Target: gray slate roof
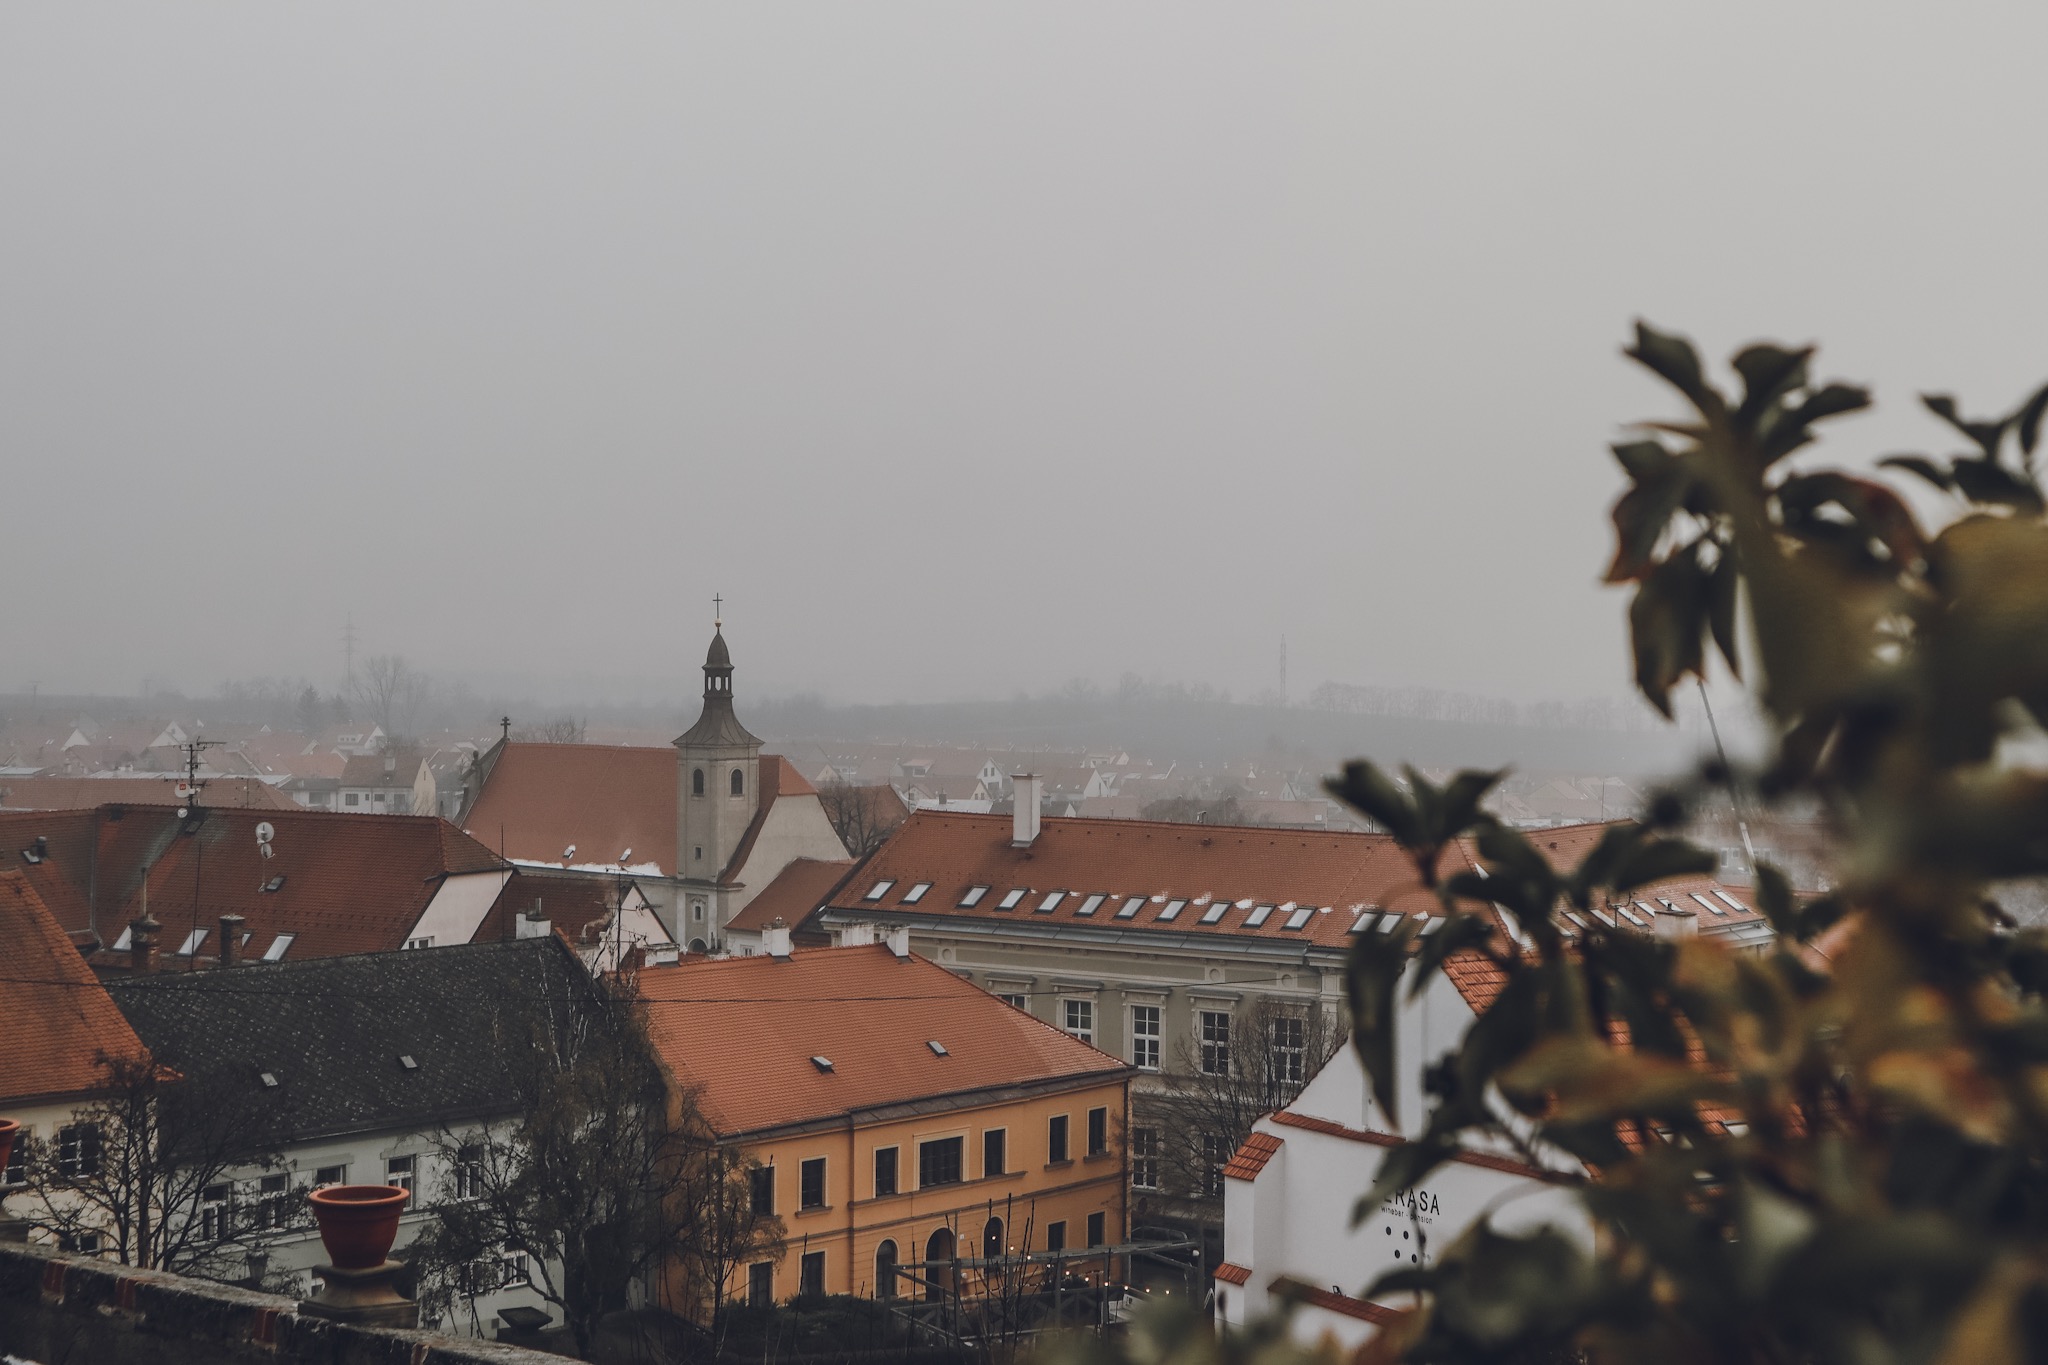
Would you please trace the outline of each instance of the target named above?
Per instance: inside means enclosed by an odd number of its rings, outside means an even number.
[[[535,1020],[598,999],[597,985],[567,945],[551,935],[523,940],[240,966],[226,971],[156,974],[107,983],[113,999],[155,1057],[190,1078],[192,1095],[251,1094],[275,1114],[276,1128],[252,1141],[286,1143],[365,1132],[414,1130],[510,1112],[503,1059],[511,1048],[528,1049]]]

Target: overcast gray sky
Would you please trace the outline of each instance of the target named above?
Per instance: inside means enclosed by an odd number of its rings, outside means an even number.
[[[1107,4],[94,6],[65,0],[0,12],[0,687],[131,690],[146,675],[202,691],[223,677],[289,674],[335,683],[347,612],[367,653],[400,652],[442,676],[693,681],[720,591],[744,689],[869,701],[991,695],[1131,672],[1251,692],[1273,685],[1284,633],[1296,695],[1322,680],[1433,684],[1514,697],[1621,693],[1623,598],[1595,587],[1617,475],[1602,452],[1618,421],[1662,411],[1663,397],[1615,353],[1636,314],[1691,332],[1719,356],[1757,335],[1824,341],[1826,370],[1877,384],[1888,412],[1844,428],[1865,452],[1939,442],[1909,395],[1946,386],[2000,409],[2048,371],[2042,84],[2048,5]]]

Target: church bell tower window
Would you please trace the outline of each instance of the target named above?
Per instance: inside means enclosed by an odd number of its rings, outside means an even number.
[[[692,781],[692,793],[696,796],[703,796],[705,792],[705,775],[702,768],[693,770]]]
[[[730,773],[730,794],[736,797],[744,795],[744,779],[742,769],[735,767]]]

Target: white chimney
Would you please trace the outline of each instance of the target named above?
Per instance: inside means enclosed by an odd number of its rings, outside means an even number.
[[[899,959],[907,959],[910,955],[910,936],[907,926],[891,926],[887,932],[885,941],[891,953]]]
[[[521,940],[548,936],[551,931],[551,921],[539,918],[534,914],[527,912],[520,912],[516,922],[516,938]]]
[[[763,945],[766,955],[779,959],[788,959],[791,955],[791,937],[789,928],[785,920],[778,916],[763,930]]]
[[[1034,774],[1017,774],[1013,780],[1013,847],[1029,847],[1040,833],[1042,779]]]
[[[1668,939],[1685,939],[1697,936],[1698,925],[1696,913],[1684,907],[1667,903],[1654,913],[1654,929],[1657,937]]]
[[[838,945],[844,947],[873,945],[876,941],[875,928],[872,924],[865,922],[858,922],[846,926],[839,934]]]

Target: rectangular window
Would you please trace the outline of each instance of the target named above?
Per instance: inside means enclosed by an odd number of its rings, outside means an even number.
[[[529,1259],[524,1252],[507,1252],[500,1257],[498,1271],[498,1286],[502,1288],[525,1287],[531,1283],[531,1271]]]
[[[412,1155],[387,1158],[386,1163],[385,1184],[400,1187],[409,1191],[413,1189],[416,1160]]]
[[[904,894],[899,903],[905,905],[915,904],[921,900],[930,889],[932,884],[928,881],[920,881],[915,884]]]
[[[1097,1211],[1088,1215],[1086,1223],[1087,1235],[1087,1246],[1091,1248],[1103,1246],[1106,1241],[1106,1213]]]
[[[273,940],[264,953],[263,960],[267,962],[281,961],[297,937],[293,933],[280,933]]]
[[[1262,926],[1274,911],[1275,907],[1272,903],[1261,903],[1256,905],[1245,921],[1245,928],[1257,928]]]
[[[799,1289],[800,1296],[808,1298],[819,1298],[825,1294],[825,1251],[804,1252],[801,1259]]]
[[[257,1186],[257,1197],[253,1213],[254,1225],[261,1230],[281,1230],[287,1226],[292,1212],[293,1202],[290,1198],[289,1177],[283,1174],[260,1177]]]
[[[800,1168],[800,1210],[823,1208],[826,1203],[826,1159],[821,1157],[804,1160]]]
[[[963,1137],[952,1137],[919,1143],[919,1187],[924,1188],[959,1183],[964,1179]]]
[[[58,1174],[65,1179],[81,1179],[98,1175],[101,1165],[102,1136],[98,1126],[87,1123],[73,1123],[58,1129]]]
[[[1132,896],[1127,898],[1117,911],[1115,917],[1119,919],[1130,919],[1135,917],[1140,909],[1146,902],[1146,896]]]
[[[187,957],[194,956],[207,938],[209,931],[205,929],[196,929],[189,932],[175,955]]]
[[[94,1256],[100,1253],[102,1245],[101,1235],[96,1232],[59,1232],[58,1243],[59,1250],[69,1254]]]
[[[343,1184],[347,1183],[347,1166],[343,1164],[316,1167],[314,1183],[316,1187]]]
[[[457,1200],[469,1200],[481,1197],[484,1191],[484,1166],[478,1149],[470,1147],[459,1150],[452,1163],[451,1173],[454,1196]]]
[[[1233,1153],[1233,1148],[1228,1137],[1223,1134],[1211,1132],[1202,1134],[1204,1167],[1202,1175],[1202,1193],[1209,1197],[1221,1197],[1224,1191],[1224,1181],[1223,1170]]]
[[[430,936],[416,938],[408,939],[404,945],[406,949],[414,950],[430,948],[434,939]]]
[[[1006,1173],[1006,1129],[992,1129],[984,1132],[983,1173],[984,1177],[1000,1176]]]
[[[25,1160],[26,1142],[19,1139],[25,1139],[29,1134],[29,1129],[25,1124],[13,1145],[4,1168],[0,1170],[0,1187],[13,1187],[25,1184]]]
[[[1158,1070],[1160,1065],[1161,1011],[1159,1006],[1132,1006],[1131,1011],[1131,1062],[1143,1070]]]
[[[1023,994],[1013,993],[1000,994],[999,999],[1019,1010],[1028,1010],[1028,997]]]
[[[748,1276],[748,1303],[750,1307],[763,1308],[771,1307],[773,1303],[773,1276],[774,1266],[772,1262],[763,1262],[750,1265]]]
[[[1201,1010],[1198,1024],[1199,1068],[1203,1075],[1230,1075],[1230,1014],[1226,1011]]]
[[[351,791],[344,795],[344,804],[347,806],[356,806],[359,802],[359,798],[356,792]]]
[[[202,1241],[207,1243],[224,1242],[231,1234],[230,1195],[231,1186],[224,1181],[202,1188],[200,1206]]]
[[[1108,1152],[1108,1138],[1107,1111],[1106,1107],[1095,1107],[1087,1111],[1087,1151],[1089,1156],[1102,1156]]]
[[[1076,916],[1093,916],[1108,897],[1103,893],[1095,893],[1087,896],[1083,902],[1075,911]]]
[[[1299,931],[1305,928],[1316,912],[1315,907],[1303,904],[1289,916],[1284,925],[1284,929],[1290,931]],[[1388,923],[1397,921],[1390,917],[1389,921],[1383,921],[1382,930],[1385,931]]]
[[[958,902],[958,908],[972,908],[978,904],[990,889],[989,885],[976,885],[970,887]]]
[[[1271,1070],[1272,1079],[1282,1084],[1299,1085],[1306,1081],[1307,1038],[1307,1021],[1303,1016],[1283,1015],[1270,1020]]]
[[[1046,1232],[1048,1251],[1060,1251],[1065,1249],[1066,1243],[1066,1224],[1064,1220],[1049,1222]]]
[[[766,1165],[754,1167],[750,1172],[751,1211],[758,1215],[771,1215],[775,1213],[775,1167]]]
[[[1184,899],[1173,899],[1168,901],[1157,916],[1157,922],[1166,922],[1174,920],[1185,907],[1188,902]]]
[[[1069,1115],[1053,1115],[1049,1120],[1048,1135],[1048,1163],[1064,1162],[1070,1159],[1069,1144]]]
[[[1085,999],[1067,999],[1063,1001],[1064,1030],[1085,1042],[1093,1042],[1093,1002]]]
[[[1015,908],[1027,893],[1026,889],[1019,888],[1008,891],[998,904],[997,908],[1001,910],[1009,910]]]
[[[1064,890],[1055,890],[1048,893],[1036,908],[1036,913],[1051,913],[1061,904],[1067,894]]]
[[[895,883],[891,878],[878,881],[874,884],[863,899],[867,901],[879,901]]]
[[[1153,1128],[1131,1128],[1129,1138],[1132,1186],[1138,1190],[1155,1190],[1159,1188],[1160,1141],[1159,1131]]]
[[[877,1198],[898,1193],[898,1148],[892,1146],[874,1150],[874,1194]]]
[[[1227,899],[1219,898],[1212,901],[1208,908],[1203,914],[1199,922],[1204,925],[1219,923],[1231,906],[1231,902]]]

